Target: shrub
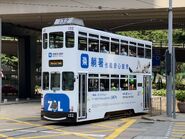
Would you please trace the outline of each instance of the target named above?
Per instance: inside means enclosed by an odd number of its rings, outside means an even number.
[[[183,90],[177,90],[176,93],[176,99],[181,102],[185,102],[185,91]]]
[[[166,90],[165,89],[155,90],[153,88],[152,94],[155,96],[165,96],[166,94]]]

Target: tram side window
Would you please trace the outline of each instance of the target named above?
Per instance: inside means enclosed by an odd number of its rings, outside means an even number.
[[[142,48],[138,47],[138,57],[143,58],[144,56],[144,48]]]
[[[50,33],[49,36],[49,48],[62,48],[63,46],[63,32],[52,32],[54,33]]]
[[[138,52],[137,56],[141,58],[145,57],[144,56],[144,44],[138,43],[138,51],[136,52]]]
[[[74,90],[74,80],[75,82],[74,77],[74,73],[72,72],[63,72],[62,75],[62,89],[68,91]]]
[[[66,48],[70,48],[74,47],[74,32],[73,31],[69,31],[67,32],[66,33]]]
[[[95,39],[89,38],[88,50],[91,51],[95,52],[99,52],[99,40]]]
[[[113,75],[111,75],[111,89],[109,90],[114,91],[118,91],[119,89],[119,74],[117,77]]]
[[[87,51],[87,39],[88,38],[79,36],[78,39],[78,49],[81,50]]]
[[[47,33],[44,33],[43,36],[43,48],[46,49],[47,47],[48,38]]]
[[[129,78],[129,90],[136,90],[137,89],[137,85],[136,87],[137,83],[136,76],[134,75],[130,75]]]
[[[129,48],[128,52],[129,56],[136,57],[136,46],[134,46],[130,45]]]
[[[103,53],[109,53],[109,41],[105,41],[101,40],[100,43],[100,52]]]
[[[100,91],[109,91],[109,75],[107,75],[101,74],[103,75],[99,75],[101,76],[100,81]]]
[[[117,39],[117,42],[111,42],[111,53],[119,55],[119,41]]]
[[[99,79],[96,77],[89,77],[88,82],[88,91],[90,92],[95,91],[99,91]]]
[[[56,73],[51,73],[51,83],[50,81],[51,86],[51,90],[60,90],[60,73],[58,73],[54,72]]]
[[[128,44],[121,44],[120,49],[120,55],[128,55]]]
[[[145,48],[145,58],[147,58],[151,59],[151,49],[149,49]]]
[[[126,75],[121,75],[120,84],[121,91],[122,90],[128,90],[128,76]]]
[[[43,72],[43,79],[42,77],[43,82],[42,80],[43,85],[41,86],[43,86],[43,90],[49,90],[49,72]]]

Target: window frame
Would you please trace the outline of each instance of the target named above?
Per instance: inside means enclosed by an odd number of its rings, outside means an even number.
[[[60,90],[61,86],[61,73],[59,72],[50,72],[50,90],[55,91],[56,91]],[[54,83],[54,81],[52,81],[52,74],[58,74],[59,76],[59,81],[58,85],[59,83],[59,87],[54,86],[54,90],[52,86]]]
[[[64,48],[64,32],[60,31],[62,32],[50,32],[49,35],[49,48],[52,49],[57,49]],[[62,43],[59,43],[61,45],[62,44],[62,48],[61,46],[59,47],[55,47],[58,45],[59,46],[57,42],[56,44],[56,35],[55,38],[53,40],[53,44],[51,44],[51,34],[57,34],[58,33],[62,33],[63,37],[62,35]],[[53,47],[50,46],[53,45]],[[59,41],[61,41],[60,39]]]
[[[65,34],[65,47],[67,48],[74,48],[75,44],[75,32],[73,31],[66,31]],[[68,37],[67,33],[72,33],[74,35],[72,37],[71,37],[72,36]],[[72,39],[73,41],[71,41],[71,38],[72,38],[74,39]],[[68,40],[69,38],[70,40]],[[72,44],[70,43],[72,42]],[[70,47],[68,47],[69,45]],[[70,34],[70,35],[71,35],[72,34]],[[72,46],[73,47],[71,47],[71,46]]]
[[[63,71],[61,75],[61,79],[62,81],[61,82],[62,86],[61,84],[61,89],[64,91],[74,91],[75,87],[75,83],[74,85],[75,81],[75,76],[74,72],[70,71]],[[64,83],[64,79],[63,81],[64,77],[64,73],[72,73],[73,75],[73,79],[71,79],[72,85],[72,89],[65,89],[63,88],[65,84],[66,85],[66,83]],[[68,78],[68,80],[69,80],[69,79]]]
[[[48,47],[48,33],[43,33],[42,37],[42,41],[43,47],[42,45],[43,49],[47,49]],[[46,35],[46,39],[45,38],[44,36]],[[44,41],[46,40],[46,42]]]

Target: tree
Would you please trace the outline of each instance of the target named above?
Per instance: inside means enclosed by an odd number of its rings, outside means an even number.
[[[1,57],[1,61],[2,65],[8,66],[9,68],[13,70],[17,70],[18,66],[18,58],[15,56],[9,56],[5,54],[2,54]]]
[[[132,31],[122,32],[118,32],[118,34],[122,35],[136,38],[141,39],[142,39],[154,42],[161,43],[167,43],[167,31],[165,30],[153,30],[155,31],[151,30],[146,30],[148,31]]]

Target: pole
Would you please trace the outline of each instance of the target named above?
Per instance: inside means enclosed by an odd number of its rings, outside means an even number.
[[[2,45],[1,41],[2,35],[2,21],[0,17],[0,69],[1,71],[0,72],[2,72],[1,61],[1,57],[2,53],[1,55]],[[2,101],[2,75],[0,75],[0,104]]]
[[[175,85],[176,87],[175,81],[176,81],[175,77],[176,71],[175,72],[176,66],[176,60],[175,53],[175,49],[174,47],[172,53],[173,51],[173,71],[172,69],[173,75],[173,118],[176,119],[176,99],[175,88],[176,88]]]
[[[172,4],[172,0],[169,0],[168,18],[168,48],[170,56],[170,60],[169,58],[170,62],[168,63],[170,63],[174,62],[172,60],[172,29],[173,19]],[[171,74],[167,75],[167,88],[166,86],[167,92],[167,115],[168,117],[172,117],[172,72],[169,73]],[[174,64],[171,64],[170,67],[171,68],[170,71],[172,71],[172,65]]]

